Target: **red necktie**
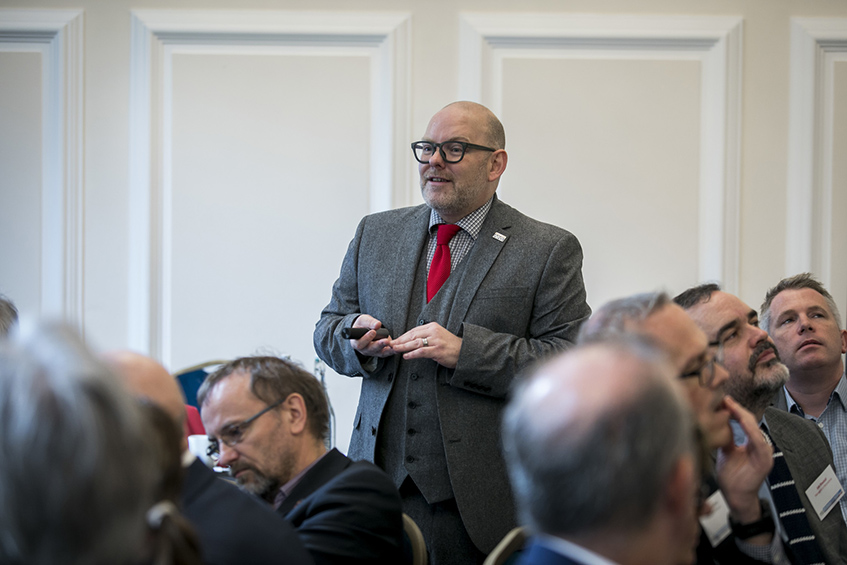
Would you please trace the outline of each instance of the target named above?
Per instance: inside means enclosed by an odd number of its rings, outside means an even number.
[[[451,257],[449,247],[449,242],[461,228],[455,224],[438,224],[437,244],[430,268],[427,284],[427,303],[431,300],[439,290],[449,276],[451,271]]]

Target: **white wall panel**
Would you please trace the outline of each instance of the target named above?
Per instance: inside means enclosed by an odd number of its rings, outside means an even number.
[[[838,79],[847,60],[847,18],[791,18],[791,90],[789,124],[787,213],[786,218],[786,256],[785,275],[791,275],[804,271],[811,271],[830,289],[842,311],[847,307],[847,265],[844,252],[847,247],[847,234],[843,227],[847,213],[844,194],[847,190],[843,177],[836,178],[843,160],[844,146],[840,146],[842,153],[836,151],[836,139],[843,140],[845,134],[843,116],[837,123],[838,111],[844,112],[847,90]]]
[[[533,217],[565,227],[579,236],[585,254],[584,274],[591,304],[596,307],[614,296],[665,287],[678,290],[698,282],[700,64],[696,61],[642,61],[557,59],[521,59],[506,61],[503,68],[503,115],[509,135],[511,163],[501,191],[502,198]]]
[[[153,355],[175,370],[210,358],[232,357],[261,351],[290,354],[312,371],[314,356],[311,335],[320,310],[327,302],[347,244],[359,219],[367,213],[409,203],[412,166],[408,148],[408,17],[402,14],[324,14],[273,12],[136,11],[133,16],[131,207],[130,335],[134,347]],[[343,431],[337,443],[346,450],[360,382],[330,374],[328,386]]]
[[[504,175],[501,196],[557,225],[573,230],[591,251],[584,270],[591,301],[595,306],[614,296],[665,287],[673,291],[702,280],[720,280],[730,292],[738,288],[739,222],[741,18],[734,17],[655,17],[649,16],[464,13],[461,19],[460,95],[483,102],[505,118],[530,128],[514,141],[515,155],[539,161],[525,167],[513,162],[512,176]],[[569,147],[582,155],[574,170],[562,165]],[[642,204],[641,217],[631,215],[638,209],[620,203]],[[548,130],[552,123],[563,129],[557,135]],[[592,147],[587,141],[594,137],[605,141]],[[546,190],[533,187],[550,187],[551,178],[562,183]],[[543,140],[541,147],[533,147],[532,139]],[[643,238],[647,224],[654,235]],[[567,125],[572,119],[580,120],[574,129]],[[637,154],[647,161],[633,162]],[[606,121],[616,114],[616,123]]]
[[[82,76],[82,12],[78,10],[0,10],[0,50],[3,84],[0,88],[0,119],[9,127],[0,127],[0,143],[9,147],[2,158],[4,174],[0,180],[0,200],[5,218],[0,234],[3,238],[0,277],[11,281],[1,285],[20,306],[22,313],[62,318],[83,328],[83,267]]]
[[[833,103],[833,134],[832,153],[834,157],[832,163],[832,239],[830,281],[831,289],[843,316],[847,315],[847,157],[847,121],[847,59],[834,63],[833,82]]]
[[[42,53],[20,50],[11,51],[12,44],[0,42],[0,134],[0,207],[0,292],[13,300],[22,314],[40,312],[41,298],[41,120],[42,102],[41,65]]]

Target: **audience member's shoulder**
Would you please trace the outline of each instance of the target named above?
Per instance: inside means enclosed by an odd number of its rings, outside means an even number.
[[[811,432],[813,436],[822,434],[818,427],[812,421],[795,414],[784,411],[771,406],[766,409],[764,415],[765,420],[770,428],[781,428],[787,431],[796,433],[805,432]]]
[[[204,552],[204,563],[274,563],[311,564],[312,560],[293,528],[266,504],[253,496],[240,491],[237,487],[218,477],[210,470],[193,465],[185,476],[193,483],[184,485],[184,496],[193,489],[192,495],[183,499],[184,513],[198,532]]]
[[[246,518],[254,518],[264,522],[276,523],[280,518],[269,506],[250,494],[244,493],[234,485],[216,476],[214,472],[195,462],[187,469],[183,490],[183,504],[187,515],[201,521],[211,519],[211,515],[217,515],[216,520],[222,519],[234,522]]]
[[[357,460],[347,459],[347,464],[342,472],[337,475],[336,479],[347,487],[361,488],[367,491],[382,492],[396,497],[399,502],[399,495],[391,479],[382,469],[370,462],[363,460]]]

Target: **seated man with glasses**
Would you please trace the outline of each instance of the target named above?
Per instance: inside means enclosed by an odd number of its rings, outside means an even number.
[[[455,102],[438,111],[430,121],[422,140],[411,144],[418,166],[423,205],[370,215],[361,221],[343,262],[329,302],[316,325],[314,340],[317,355],[340,374],[362,378],[362,388],[349,451],[352,458],[374,461],[391,476],[403,497],[404,509],[421,527],[434,565],[479,563],[517,523],[500,443],[499,422],[507,394],[517,372],[538,358],[566,349],[573,342],[580,323],[589,315],[581,272],[582,252],[577,238],[563,229],[533,220],[500,201],[495,193],[507,163],[503,125],[489,109],[471,102]],[[346,330],[352,328],[364,333],[355,340]]]
[[[227,363],[206,379],[198,392],[202,418],[211,444],[209,453],[221,467],[227,467],[241,488],[264,499],[292,524],[317,565],[402,564],[402,510],[398,493],[385,473],[371,463],[352,461],[335,449],[327,451],[325,443],[329,428],[329,410],[323,387],[313,376],[291,361],[274,357],[244,357]]]
[[[611,336],[634,334],[650,339],[668,355],[680,378],[679,383],[684,389],[708,450],[717,452],[717,469],[712,469],[710,456],[704,471],[704,489],[709,496],[701,521],[704,525],[697,551],[697,564],[715,563],[731,565],[774,561],[771,556],[772,528],[763,527],[758,491],[772,468],[772,451],[761,434],[757,433],[757,423],[753,415],[726,394],[727,372],[716,357],[718,351],[710,345],[706,336],[680,306],[673,303],[667,293],[639,294],[612,301],[602,306],[581,328],[579,342],[600,341]],[[746,446],[735,446],[729,418],[737,421],[750,438]],[[729,518],[740,527],[748,527],[740,537],[733,534],[726,519],[727,509]],[[713,527],[719,514],[722,513],[723,523]],[[716,493],[719,484],[724,503]],[[785,556],[778,550],[777,560]]]
[[[727,392],[754,415],[767,439],[772,444],[777,455],[762,498],[767,501],[773,515],[781,517],[776,522],[783,544],[794,557],[791,562],[811,563],[816,562],[841,563],[847,555],[847,531],[836,499],[824,494],[828,507],[822,520],[806,490],[820,484],[833,470],[833,455],[825,436],[815,424],[800,417],[771,407],[772,399],[789,379],[789,369],[781,362],[776,346],[765,330],[759,327],[757,312],[734,295],[724,292],[715,284],[704,284],[687,290],[675,298],[704,332],[718,352],[719,361],[728,371]],[[778,487],[790,480],[791,486]],[[833,474],[831,484],[839,482]]]
[[[241,491],[227,481],[222,480],[189,451],[187,438],[184,434],[181,439],[182,461],[184,469],[181,496],[181,510],[198,535],[204,564],[233,565],[248,563],[255,565],[271,565],[281,563],[293,565],[312,565],[312,559],[290,524],[280,517],[262,501]],[[160,364],[152,358],[128,351],[115,351],[104,355],[105,361],[123,381],[132,395],[144,401],[157,405],[169,415],[178,429],[182,430],[186,425],[186,410],[185,399],[176,379]]]

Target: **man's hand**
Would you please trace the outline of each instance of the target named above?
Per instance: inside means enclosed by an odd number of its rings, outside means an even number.
[[[397,338],[392,340],[390,345],[394,352],[403,354],[403,359],[429,358],[448,368],[456,368],[462,343],[462,339],[448,331],[437,323],[432,322],[425,325],[416,327]]]
[[[366,314],[362,314],[356,318],[352,326],[366,328],[370,330],[361,338],[357,340],[349,340],[353,348],[362,355],[372,357],[388,357],[394,355],[395,353],[391,346],[391,337],[376,340],[376,330],[382,326],[380,321]]]
[[[758,497],[758,492],[773,466],[773,449],[764,438],[753,415],[728,396],[723,400],[733,419],[737,420],[748,438],[746,445],[737,446],[733,443],[718,450],[716,471],[718,482],[729,506],[731,515],[738,523],[745,524],[755,522],[761,518],[761,509]],[[763,539],[758,536],[749,539],[747,543],[762,544],[769,542],[771,535],[767,533]]]

